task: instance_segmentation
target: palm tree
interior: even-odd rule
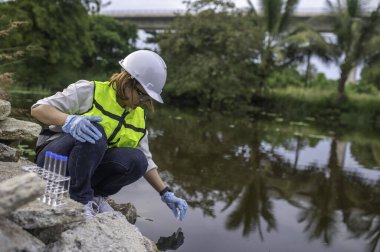
[[[284,51],[282,40],[286,38],[290,31],[289,26],[290,20],[292,17],[298,4],[299,0],[260,0],[260,4],[262,12],[260,15],[250,0],[247,1],[250,6],[250,13],[259,18],[260,22],[262,22],[263,31],[265,34],[261,51],[259,52],[260,56],[259,71],[260,75],[260,81],[259,85],[262,90],[270,73],[277,68],[286,66],[294,62],[295,58],[290,58],[284,57]]]
[[[316,56],[326,63],[333,60],[332,53],[333,55],[333,49],[332,44],[326,41],[322,34],[314,30],[309,24],[305,23],[301,23],[295,26],[297,27],[284,39],[283,43],[287,45],[287,57],[291,57],[296,58],[301,62],[306,62],[306,68],[304,80],[304,87],[307,88],[310,74],[311,64],[311,60],[312,56]]]
[[[340,102],[346,98],[345,93],[345,85],[348,79],[349,73],[357,66],[379,53],[379,45],[380,35],[379,31],[380,19],[380,2],[374,11],[370,12],[368,17],[366,10],[365,0],[344,0],[344,4],[340,0],[336,0],[335,5],[331,0],[327,0],[327,4],[331,14],[331,21],[333,25],[333,31],[337,38],[336,44],[337,54],[337,60],[340,67],[340,77],[338,87],[337,101]]]

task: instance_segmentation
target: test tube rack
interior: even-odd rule
[[[66,176],[68,157],[59,155],[55,153],[49,151],[45,153],[44,167],[40,167],[36,165],[25,165],[20,168],[26,171],[35,173],[39,176],[46,181],[46,185],[44,195],[38,198],[38,200],[50,206],[57,207],[64,205],[69,197],[68,193],[70,185],[70,177]]]

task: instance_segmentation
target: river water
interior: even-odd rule
[[[257,117],[237,117],[204,111],[182,111],[167,106],[158,106],[155,113],[148,112],[148,127],[150,134],[150,148],[161,175],[177,194],[185,198],[190,205],[184,222],[177,221],[158,195],[144,179],[124,188],[112,198],[119,203],[131,202],[136,206],[139,216],[136,225],[144,235],[156,242],[162,251],[173,250],[188,252],[199,251],[301,251],[380,251],[378,243],[380,236],[380,138],[375,130],[367,129],[352,131],[326,127],[316,127],[314,118],[306,118],[301,122],[287,121],[278,116],[264,113]],[[12,106],[22,106],[16,100],[28,101],[14,96]]]

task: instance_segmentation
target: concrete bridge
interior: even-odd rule
[[[128,10],[108,11],[104,11],[100,13],[103,15],[113,17],[117,19],[123,20],[127,20],[132,23],[137,25],[138,29],[148,30],[152,30],[163,29],[167,28],[177,15],[184,15],[186,10],[169,10],[161,9],[159,10]],[[301,10],[295,13],[295,21],[305,21],[311,18],[324,14],[323,10]],[[324,21],[314,22],[315,29],[321,32],[327,32],[331,31],[331,25],[327,19]]]

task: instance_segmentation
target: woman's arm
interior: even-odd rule
[[[144,177],[154,189],[158,192],[160,192],[166,187],[164,183],[158,173],[157,169],[155,168],[154,168],[150,170],[144,175]]]
[[[62,112],[54,107],[50,105],[38,105],[40,106],[33,107],[31,110],[31,115],[38,120],[43,123],[47,125],[55,125],[62,126],[65,122],[67,118],[68,114]]]
[[[87,111],[91,108],[93,99],[94,87],[94,83],[89,81],[84,80],[80,80],[70,85],[61,92],[58,92],[52,96],[46,97],[38,101],[32,105],[31,113],[33,117],[45,124],[50,125],[55,125],[62,126],[66,119],[69,114],[81,114]]]

